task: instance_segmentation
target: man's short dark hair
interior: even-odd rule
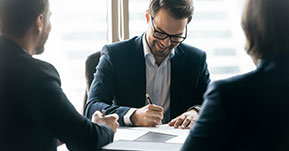
[[[153,17],[156,15],[161,8],[165,9],[169,14],[171,16],[175,18],[176,19],[183,19],[188,18],[188,23],[191,21],[194,9],[192,0],[150,0],[149,9],[149,11]]]
[[[0,0],[0,12],[1,32],[11,34],[17,36],[23,36],[28,30],[37,17],[41,14],[45,12],[46,8],[47,8],[48,0]]]
[[[249,45],[246,50],[249,55],[253,56],[257,59],[271,58],[285,53],[289,53],[289,10],[288,8],[289,4],[289,0],[249,0],[243,16],[242,22],[242,26],[246,35]]]

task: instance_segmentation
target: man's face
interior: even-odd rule
[[[47,40],[49,36],[49,34],[51,30],[51,26],[50,19],[51,13],[49,7],[49,5],[47,5],[47,12],[46,10],[44,14],[43,25],[43,29],[41,33],[40,32],[40,36],[38,44],[35,51],[35,54],[39,54],[43,53],[45,48],[44,47]]]
[[[147,32],[147,39],[150,46],[152,52],[155,57],[159,57],[163,58],[167,56],[172,50],[172,49],[176,47],[180,44],[178,43],[170,41],[170,37],[168,37],[162,40],[154,37],[154,31],[156,31],[156,30],[169,35],[174,35],[178,36],[183,37],[185,36],[187,21],[187,19],[176,19],[172,17],[168,14],[166,10],[162,9],[160,9],[157,14],[153,16],[153,20],[150,19],[150,25]]]

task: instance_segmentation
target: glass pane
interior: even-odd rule
[[[147,8],[148,10],[149,4],[149,0],[129,0],[129,29],[130,37],[139,36],[146,31],[147,27],[147,24],[145,15]]]
[[[62,88],[69,99],[79,112],[82,108],[85,90],[85,78],[84,74],[85,62],[87,56],[96,51],[100,51],[104,44],[108,43],[107,36],[107,5],[106,1],[86,0],[50,0],[50,5],[52,13],[51,19],[52,29],[49,39],[46,45],[46,49],[43,55],[37,56],[37,58],[40,58],[49,62],[55,66],[59,73],[62,81]]]
[[[207,53],[207,60],[212,80],[221,79],[225,78],[242,73],[247,72],[254,69],[254,65],[243,49],[245,44],[245,38],[243,32],[241,28],[241,16],[243,4],[243,0],[194,0],[195,11],[192,22],[188,26],[188,38],[185,42],[206,51]]]
[[[192,21],[188,24],[188,33],[187,38],[184,42],[206,51],[207,55],[207,60],[212,80],[220,79],[247,72],[255,68],[250,58],[243,49],[245,44],[244,35],[241,26],[241,15],[243,4],[243,0],[194,0],[195,9]],[[149,0],[129,0],[130,24],[130,37],[141,35],[147,29],[147,25],[145,16],[145,12],[149,4]]]

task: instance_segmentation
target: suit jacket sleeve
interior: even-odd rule
[[[115,95],[116,81],[116,72],[114,64],[111,57],[109,53],[109,48],[108,46],[104,46],[102,50],[102,55],[100,59],[100,61],[97,67],[96,72],[94,75],[94,79],[91,85],[88,101],[86,105],[85,112],[85,116],[91,119],[92,116],[94,112],[98,110],[101,111],[105,109],[107,114],[117,113],[119,115],[119,119],[118,121],[121,126],[125,125],[123,117],[127,112],[130,108],[130,107],[114,105],[113,103],[113,99]]]
[[[199,104],[200,106],[203,102],[203,96],[210,82],[210,75],[208,69],[208,67],[206,61],[206,53],[204,53],[201,60],[203,61],[202,64],[201,68],[200,75],[198,82],[197,93],[197,99],[199,100]]]
[[[51,135],[57,137],[61,141],[65,143],[67,147],[71,150],[95,150],[99,149],[103,146],[113,141],[113,133],[112,129],[104,125],[99,125],[91,122],[85,118],[80,115],[69,101],[63,92],[60,85],[60,80],[57,72],[52,65],[44,66],[44,70],[40,71],[42,73],[36,74],[41,76],[37,77],[36,81],[42,81],[38,88],[38,94],[40,102],[41,111],[40,113],[43,118],[42,118],[44,125]]]
[[[200,116],[191,130],[189,135],[186,140],[182,148],[182,151],[192,151],[196,150],[197,151],[220,150],[226,150],[225,147],[225,143],[229,141],[227,141],[228,135],[226,129],[227,131],[227,126],[225,122],[225,116],[224,109],[222,101],[222,96],[220,90],[216,84],[214,83],[210,85],[205,95],[205,99],[204,103],[203,108],[200,113]]]
[[[195,98],[194,97],[196,104],[194,105],[202,105],[203,101],[203,96],[210,82],[210,75],[208,69],[208,67],[206,61],[206,54],[205,51],[201,57],[201,62],[199,75],[197,87],[196,91],[197,90]],[[189,110],[190,110],[195,106],[193,106],[188,109]]]

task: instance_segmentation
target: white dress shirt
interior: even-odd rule
[[[154,57],[146,40],[146,35],[144,35],[142,39],[144,53],[146,68],[146,91],[150,96],[153,104],[155,104],[163,107],[164,109],[164,120],[167,121],[170,119],[169,115],[170,115],[169,111],[170,103],[170,95],[171,73],[171,59],[174,55],[174,48],[171,52],[162,62],[160,65],[157,65]],[[131,108],[126,114],[124,117],[124,123],[127,125],[131,125],[130,117],[136,109],[135,108]]]

